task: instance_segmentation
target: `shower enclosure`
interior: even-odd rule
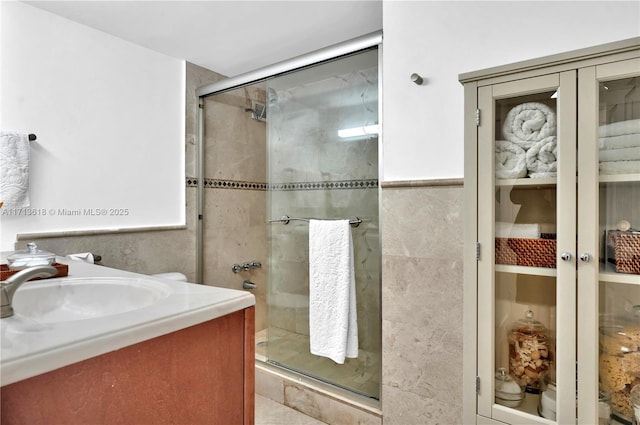
[[[200,227],[198,233],[200,282],[218,286],[253,288],[256,299],[256,356],[258,360],[282,367],[374,399],[380,396],[381,349],[379,200],[378,35],[363,38],[317,54],[300,58],[268,69],[199,88],[200,104]],[[351,219],[359,223],[351,229],[353,239],[359,343],[358,356],[341,364],[309,352],[309,219]],[[232,270],[232,263],[245,264],[255,261],[259,266]]]

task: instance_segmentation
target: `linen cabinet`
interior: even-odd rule
[[[632,423],[632,388],[640,393],[640,37],[604,45],[459,75],[465,95],[465,230],[463,423],[492,424],[508,423],[563,424]]]

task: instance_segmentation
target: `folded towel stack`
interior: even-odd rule
[[[621,121],[599,126],[599,148],[600,174],[615,174],[640,173],[640,119],[633,119],[631,120]]]
[[[504,141],[496,141],[496,178],[547,177],[555,176],[557,172],[557,150],[556,127],[556,115],[552,108],[544,104],[536,102],[527,102],[514,107],[507,113],[502,129],[503,136],[508,140]]]

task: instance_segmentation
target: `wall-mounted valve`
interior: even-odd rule
[[[242,266],[245,271],[252,269],[260,268],[262,266],[261,263],[255,260],[252,261],[243,263]]]
[[[263,267],[261,263],[255,260],[252,261],[246,262],[245,262],[241,264],[235,264],[232,266],[232,270],[234,273],[238,273],[242,271],[248,271],[252,269],[257,269]]]

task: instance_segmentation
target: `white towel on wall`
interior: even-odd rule
[[[310,295],[309,306],[310,350],[312,354],[327,357],[339,364],[344,364],[345,357],[358,358],[358,339],[353,245],[349,220],[309,220],[309,276]]]
[[[3,208],[21,208],[28,207],[30,203],[28,191],[29,187],[29,159],[30,149],[28,135],[12,132],[6,132],[2,131],[0,134],[0,200],[3,204]]]

